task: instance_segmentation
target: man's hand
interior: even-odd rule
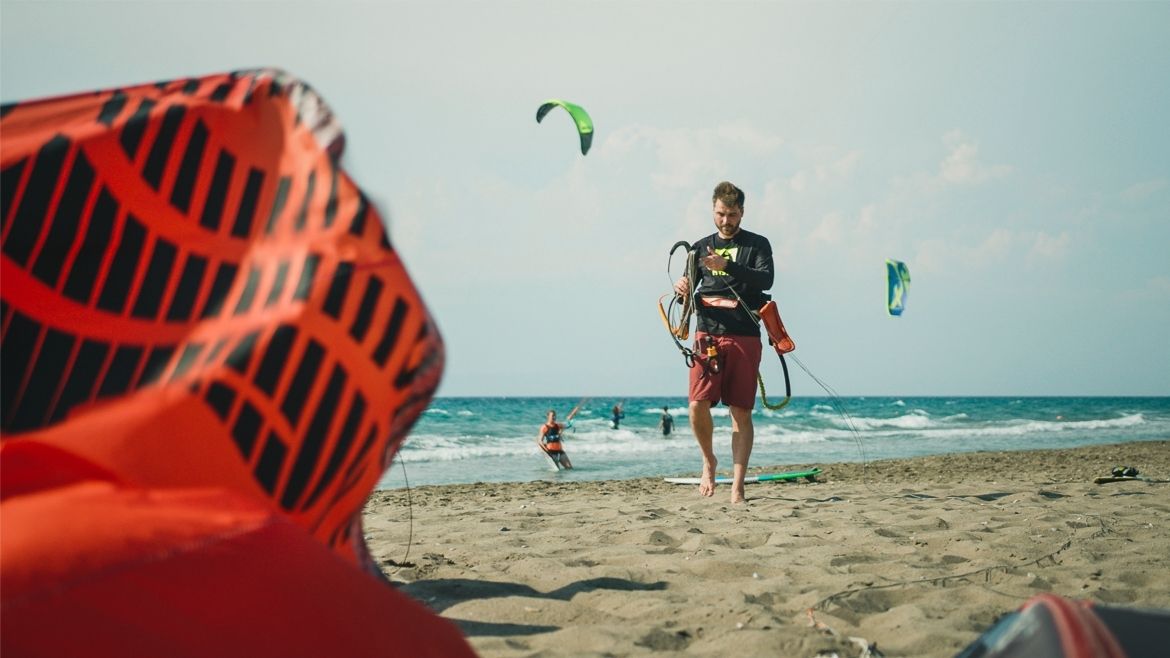
[[[704,267],[711,271],[716,272],[724,271],[728,263],[728,260],[714,251],[710,245],[707,246],[708,254],[700,259]]]
[[[689,282],[688,277],[682,275],[674,284],[674,290],[677,296],[685,299],[689,292]]]

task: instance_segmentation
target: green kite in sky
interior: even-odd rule
[[[586,155],[592,143],[593,131],[593,123],[588,113],[581,106],[565,101],[557,99],[548,99],[537,109],[536,118],[538,124],[555,107],[563,107],[573,119],[579,134],[581,151],[582,155]]]

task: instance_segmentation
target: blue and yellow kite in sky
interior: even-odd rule
[[[887,258],[886,262],[887,276],[887,299],[889,315],[900,316],[904,310],[910,281],[910,274],[905,263]]]

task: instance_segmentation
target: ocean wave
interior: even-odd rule
[[[928,412],[920,409],[914,409],[901,416],[890,418],[852,417],[852,426],[859,430],[868,430],[884,428],[913,429],[925,429],[937,425],[938,421],[932,420]],[[841,426],[849,426],[848,418],[838,417],[833,419],[834,424]]]
[[[980,425],[968,425],[956,427],[945,427],[937,422],[921,427],[914,427],[912,422],[901,424],[892,423],[884,425],[859,422],[874,419],[855,419],[855,425],[863,432],[862,437],[868,441],[894,437],[905,437],[908,430],[915,430],[909,434],[924,439],[948,439],[1005,437],[1022,437],[1063,432],[1078,433],[1089,431],[1103,431],[1133,428],[1145,424],[1146,420],[1142,414],[1138,413],[1111,419],[1065,420],[1058,421],[1018,419],[988,423]]]

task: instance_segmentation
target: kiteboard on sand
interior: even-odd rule
[[[1130,466],[1117,466],[1112,469],[1110,476],[1098,477],[1094,479],[1094,484],[1102,484],[1114,482],[1135,481],[1141,481],[1153,483],[1170,483],[1170,480],[1162,479],[1158,479],[1141,476],[1137,468]]]
[[[1170,483],[1170,480],[1149,478],[1144,476],[1105,476],[1094,478],[1094,484],[1102,484],[1115,482],[1138,481],[1153,483]]]
[[[789,481],[806,479],[810,482],[816,482],[816,476],[823,471],[818,467],[810,470],[758,475],[745,477],[744,483],[757,483],[773,481]],[[696,485],[700,483],[700,477],[675,477],[673,478],[664,478],[665,482],[676,484],[689,484]],[[729,477],[716,477],[715,484],[731,484],[733,479]]]

